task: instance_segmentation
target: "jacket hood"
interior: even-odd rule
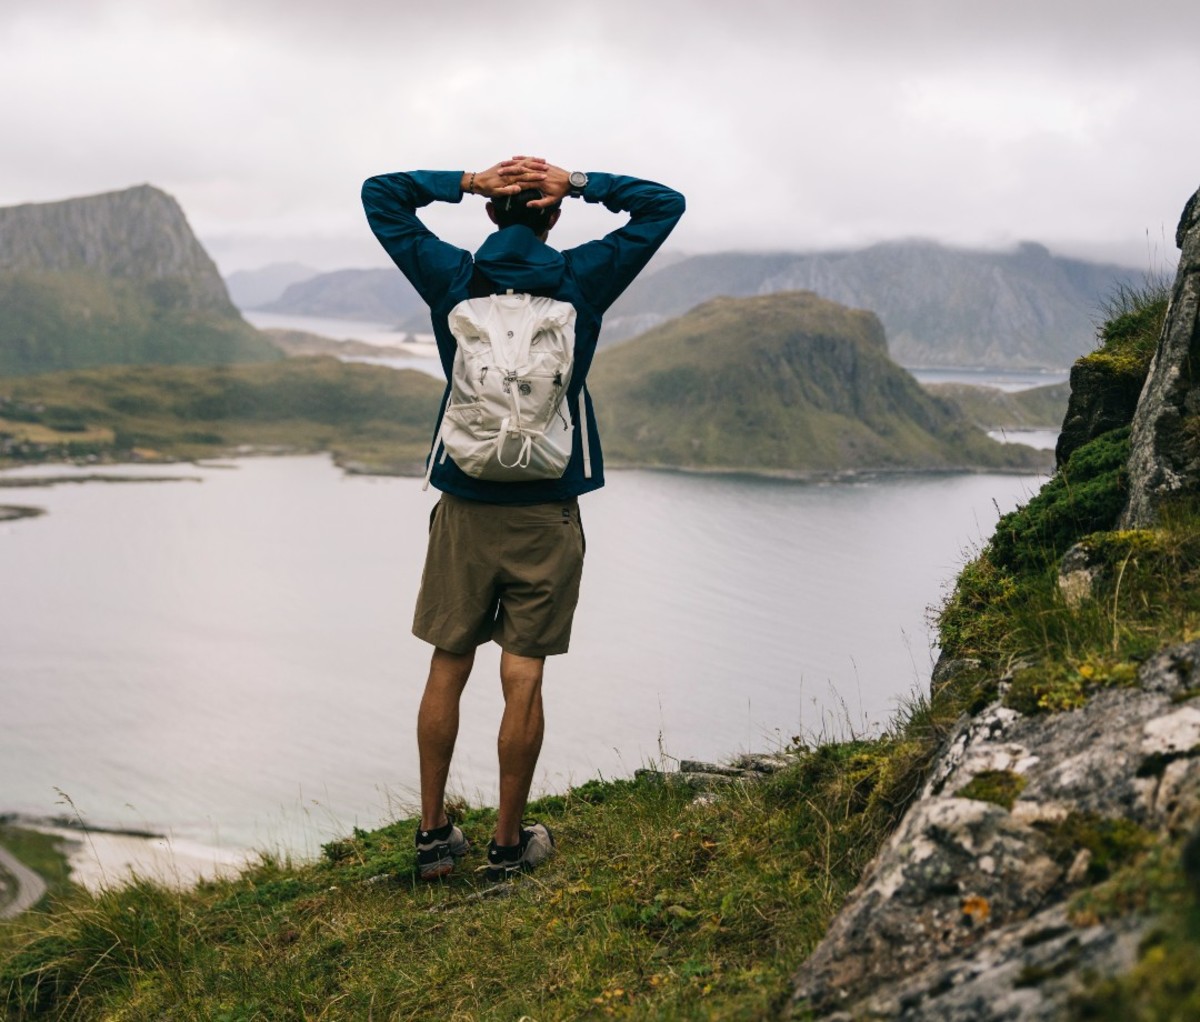
[[[531,229],[520,224],[498,230],[490,235],[474,256],[476,267],[498,288],[524,292],[556,289],[562,280],[565,272],[565,260],[559,252],[538,239]]]

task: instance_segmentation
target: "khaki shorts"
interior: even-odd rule
[[[414,619],[413,634],[449,652],[463,654],[492,639],[508,652],[535,658],[567,652],[582,571],[585,543],[577,500],[522,506],[488,504],[443,493],[431,516],[429,543]]]

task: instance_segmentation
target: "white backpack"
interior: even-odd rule
[[[511,292],[463,300],[449,312],[449,328],[458,343],[451,378],[451,392],[427,466],[426,487],[440,446],[443,463],[448,454],[468,476],[491,481],[522,481],[561,478],[572,454],[573,428],[565,398],[574,366],[574,329],[576,310],[568,303],[554,299]],[[584,397],[581,389],[579,397],[579,419],[586,477],[591,476]]]

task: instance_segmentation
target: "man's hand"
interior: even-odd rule
[[[516,194],[523,190],[532,188],[540,190],[544,197],[527,203],[530,208],[540,208],[554,205],[569,193],[570,188],[568,172],[547,162],[544,158],[521,155],[516,155],[480,172],[464,172],[461,184],[462,191],[489,197]]]
[[[528,208],[541,208],[554,205],[559,202],[570,192],[569,173],[561,168],[548,163],[545,159],[538,157],[514,156],[512,161],[522,166],[527,174],[540,176],[540,181],[535,184],[526,184],[521,187],[537,187],[543,194],[543,198],[526,203]]]
[[[525,189],[536,188],[544,190],[545,170],[547,166],[543,159],[517,156],[500,162],[484,171],[476,172],[464,172],[460,186],[463,192],[492,197],[516,194]]]

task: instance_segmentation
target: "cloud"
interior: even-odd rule
[[[1141,262],[1146,232],[1169,234],[1200,166],[1200,136],[1180,129],[1183,99],[1200,91],[1200,65],[1193,52],[1200,14],[1175,0],[1140,5],[1012,2],[1002,6],[914,0],[841,5],[753,0],[737,3],[614,0],[600,8],[505,13],[473,0],[449,6],[364,0],[181,0],[166,6],[144,0],[16,0],[0,10],[0,132],[20,143],[6,148],[0,204],[48,200],[151,181],[175,194],[226,270],[275,254],[328,266],[382,262],[358,209],[358,184],[371,173],[416,166],[472,169],[529,148],[568,166],[630,173],[670,182],[689,195],[689,212],[671,243],[683,249],[814,248],[917,235],[966,244],[1004,244],[1024,237]],[[430,222],[461,245],[479,241],[482,213],[469,199],[460,206],[429,210]],[[558,229],[562,244],[613,226],[609,214],[578,208]]]

